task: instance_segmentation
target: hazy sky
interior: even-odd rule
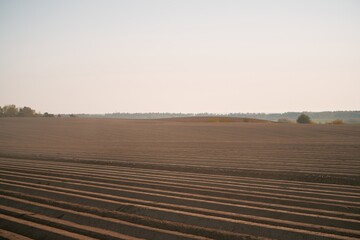
[[[67,113],[144,112],[278,112],[292,111],[360,110],[360,1],[356,0],[272,0],[244,0],[130,0],[126,1],[52,0],[36,1],[0,0],[0,105],[11,104],[30,106],[42,112]]]

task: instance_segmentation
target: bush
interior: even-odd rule
[[[297,123],[304,124],[310,124],[311,122],[310,118],[309,116],[305,114],[301,114],[297,119]]]
[[[339,119],[335,120],[329,123],[334,124],[338,124],[336,125],[340,124],[344,124],[343,120]]]
[[[292,123],[292,121],[286,118],[281,118],[276,121],[279,123]]]
[[[46,111],[43,115],[43,117],[54,117],[54,114],[51,114],[47,112]]]

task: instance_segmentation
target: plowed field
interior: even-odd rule
[[[312,125],[212,121],[135,120],[56,118],[1,118],[0,123],[0,239],[191,239],[360,239],[360,125]]]

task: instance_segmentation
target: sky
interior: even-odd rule
[[[13,104],[20,106],[29,106],[41,112],[64,113],[156,112],[179,112],[190,113],[205,112],[218,113],[241,112],[266,112],[360,110],[360,0],[304,0],[300,1],[286,0],[142,0],[63,0],[59,1],[51,0],[0,0],[0,105]]]

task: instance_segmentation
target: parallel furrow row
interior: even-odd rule
[[[49,227],[53,227],[76,234],[103,239],[126,239],[126,237],[145,238],[150,236],[150,232],[155,233],[158,240],[160,235],[165,239],[171,235],[171,239],[198,239],[202,237],[211,238],[211,233],[218,229],[224,230],[217,238],[245,239],[244,234],[280,239],[302,238],[307,239],[353,239],[360,238],[360,232],[353,229],[360,229],[360,198],[358,192],[352,192],[350,186],[345,187],[342,193],[340,184],[336,189],[320,184],[314,184],[314,188],[305,189],[298,185],[293,189],[282,188],[278,185],[264,184],[259,180],[242,183],[233,178],[227,181],[219,179],[215,176],[209,175],[209,179],[191,174],[182,176],[181,172],[170,177],[171,172],[111,167],[103,166],[95,170],[86,164],[74,164],[39,161],[0,159],[1,164],[0,173],[1,178],[0,187],[4,194],[1,199],[0,213],[9,218],[18,218],[45,226],[47,221]],[[113,229],[104,228],[91,231],[88,222],[101,222],[98,216],[85,216],[80,212],[69,209],[44,206],[38,201],[32,202],[30,197],[46,198],[52,201],[65,202],[76,205],[81,204],[91,207],[149,218],[153,221],[168,221],[165,225],[154,229],[149,226],[141,225],[144,229],[148,228],[149,233],[144,230],[122,236],[125,228],[118,232]],[[198,227],[197,231],[185,226],[180,227],[183,222]],[[22,194],[29,196],[27,201],[16,196]],[[169,225],[178,227],[178,231],[169,231]],[[80,214],[85,220],[80,221]],[[123,224],[134,224],[126,221]],[[141,231],[144,235],[135,234]],[[289,182],[290,186],[297,183]],[[105,223],[99,226],[111,225]],[[27,236],[33,237],[33,233]]]

